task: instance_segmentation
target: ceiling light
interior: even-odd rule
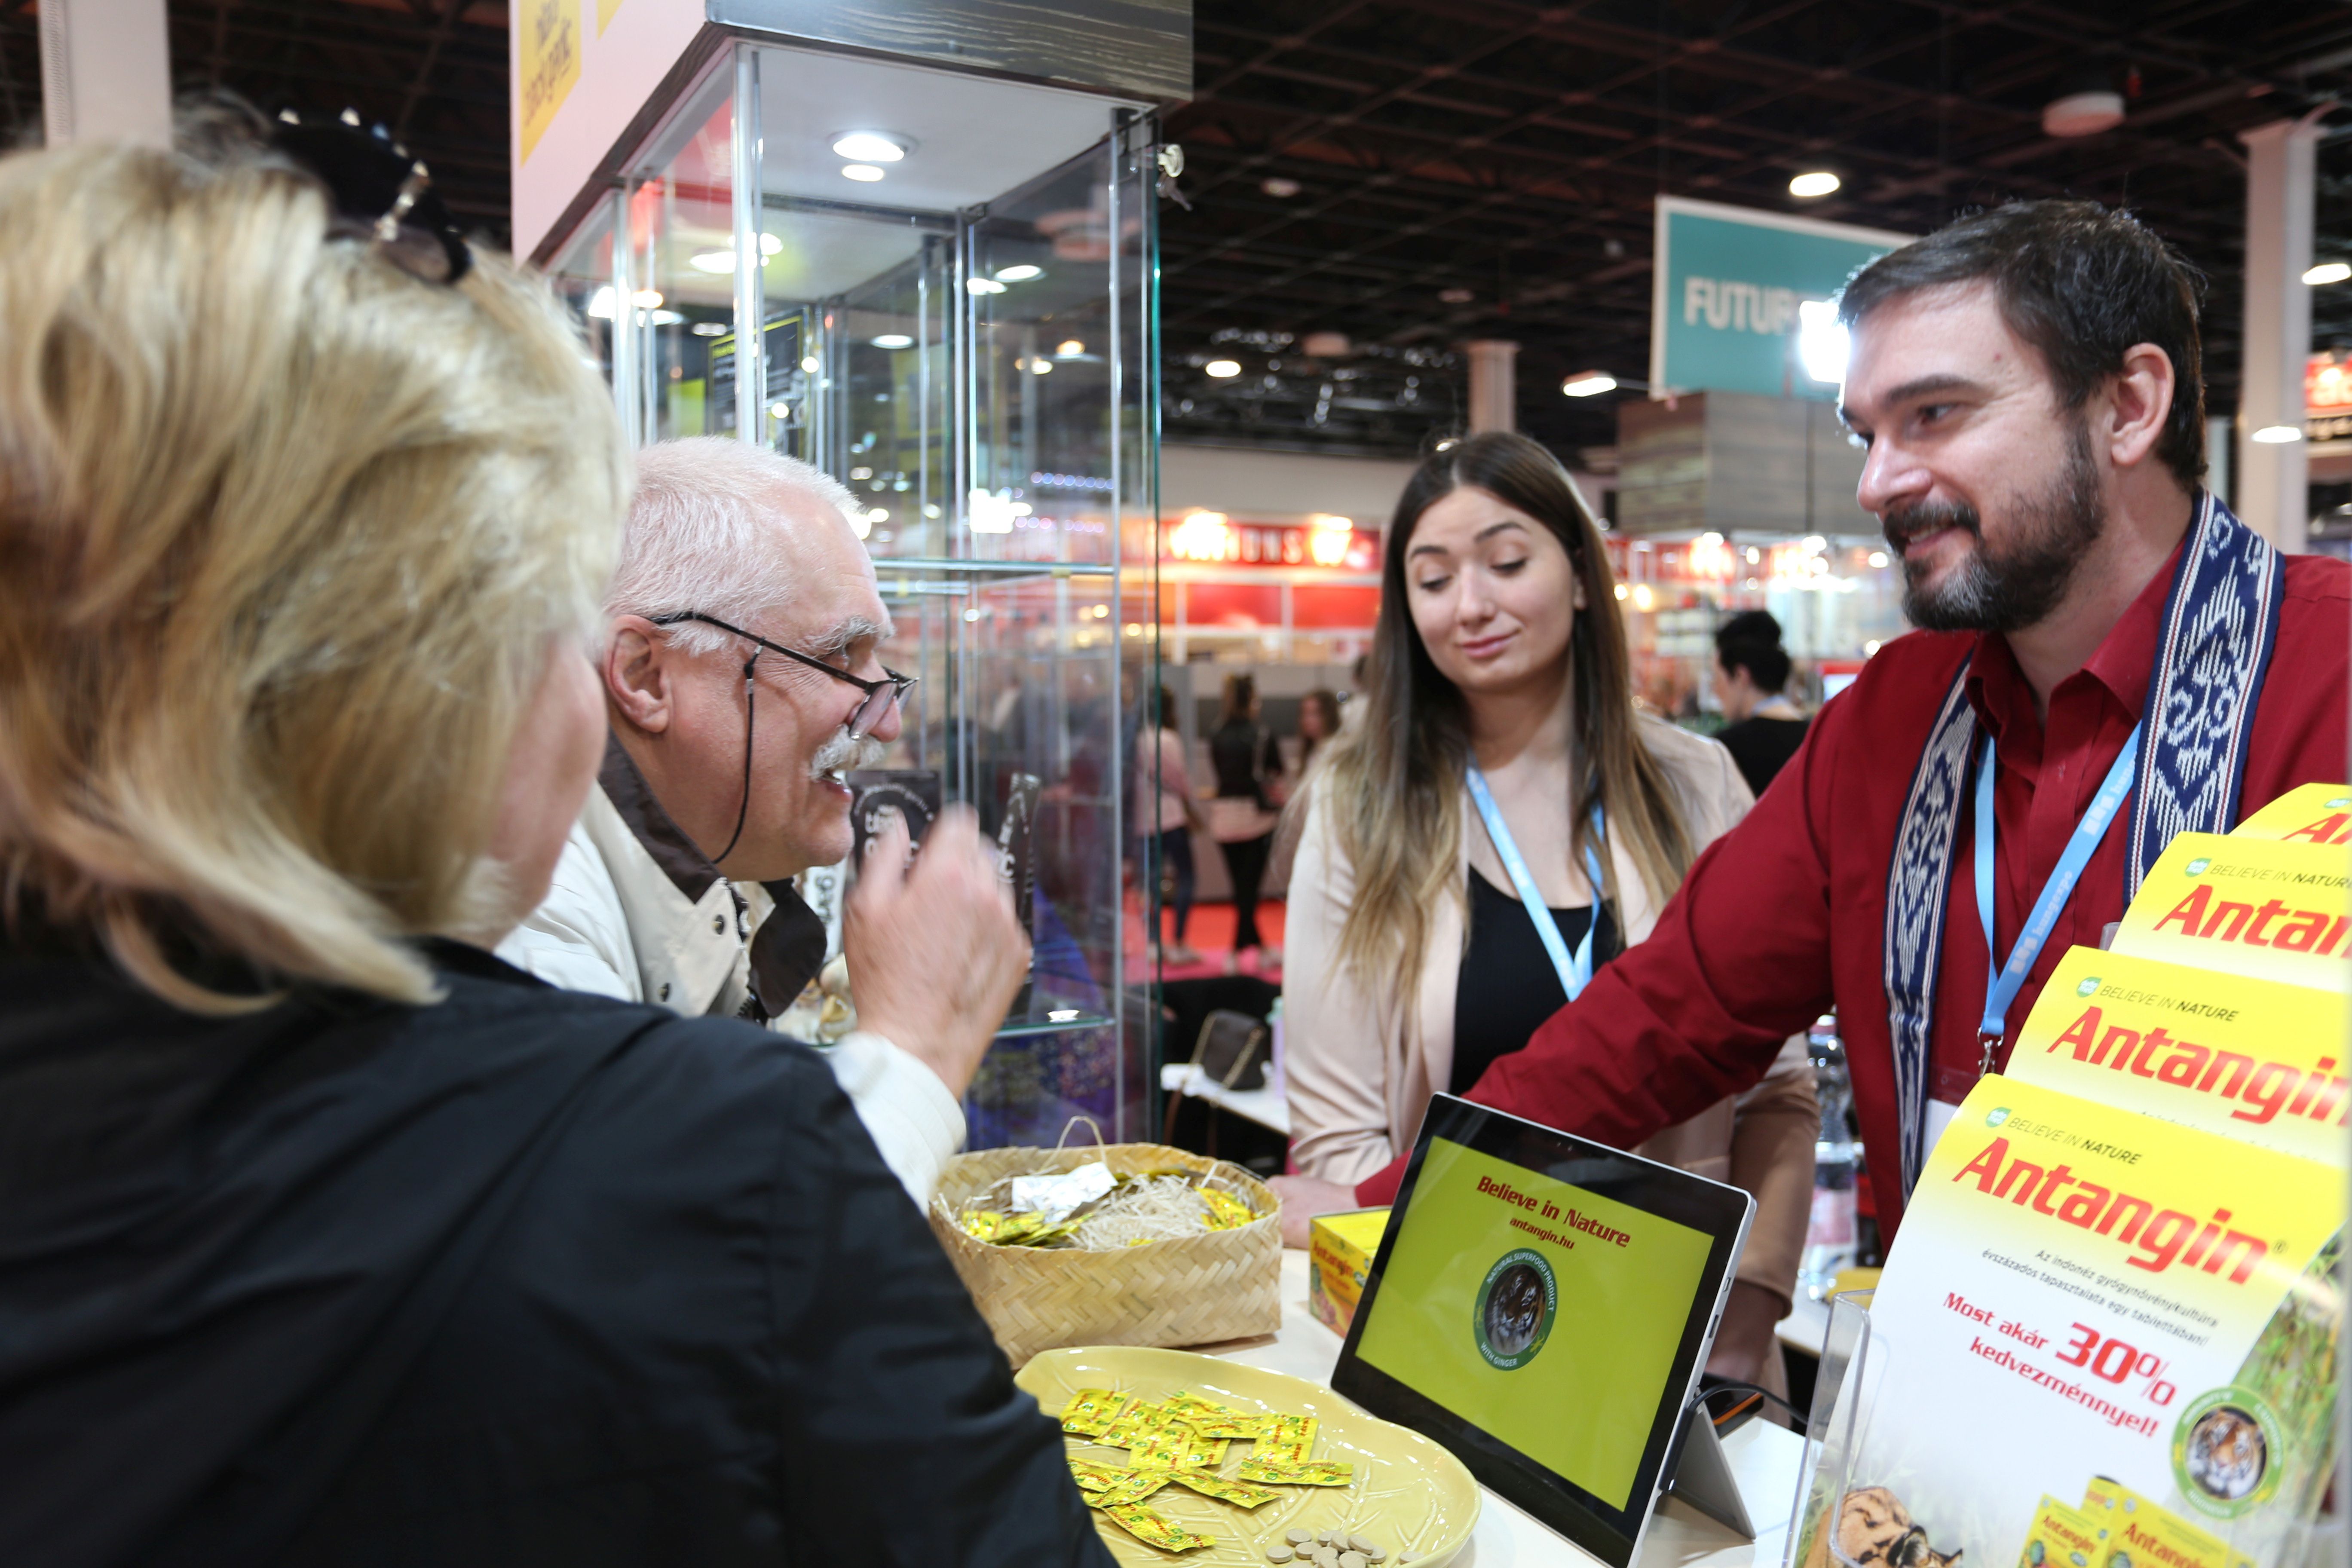
[[[1051,372],[1055,366],[1053,361],[1041,355],[1031,359],[1028,363],[1029,370],[1034,374],[1043,375]]]
[[[1261,190],[1265,195],[1278,199],[1287,199],[1297,195],[1302,188],[1298,181],[1280,176],[1272,176],[1261,182]]]
[[[2294,426],[2278,425],[2258,429],[2252,432],[2250,438],[2256,443],[2275,445],[2294,443],[2303,439],[2303,432]]]
[[[909,335],[899,333],[884,333],[870,339],[873,347],[887,350],[901,350],[912,346],[913,340]]]
[[[2044,107],[2041,122],[2045,134],[2056,138],[2071,138],[2093,135],[2120,125],[2125,117],[2125,102],[2119,92],[2103,89],[2072,93],[2053,100]]]
[[[1023,263],[1008,266],[998,270],[994,275],[997,281],[1008,283],[1030,280],[1044,276],[1044,269],[1034,265]]]
[[[682,313],[668,310],[658,310],[651,312],[649,319],[650,324],[657,326],[673,325],[682,323],[686,319]]]
[[[1209,361],[1203,367],[1204,373],[1211,377],[1222,379],[1234,377],[1240,374],[1242,368],[1238,362],[1227,358]]]
[[[1816,198],[1832,194],[1841,188],[1842,181],[1838,175],[1829,171],[1811,171],[1799,174],[1790,180],[1789,190],[1792,195],[1804,198]]]
[[[892,132],[858,131],[837,133],[831,142],[832,151],[842,158],[866,163],[890,163],[901,161],[917,145],[912,139]]]
[[[845,178],[863,183],[878,182],[885,178],[885,171],[880,167],[867,163],[851,163],[844,166],[841,173]]]
[[[815,356],[807,356],[801,361],[801,368],[804,373],[814,374],[821,367],[821,363]]]
[[[1808,375],[1815,381],[1832,384],[1842,382],[1849,354],[1849,332],[1837,319],[1835,304],[1827,300],[1803,300],[1799,303],[1800,328],[1798,344],[1799,357]]]
[[[1081,340],[1070,339],[1060,342],[1055,351],[1056,354],[1063,357],[1076,357],[1085,353],[1085,344]]]
[[[1000,294],[1006,291],[1006,285],[990,279],[973,278],[966,281],[967,291],[974,295],[986,295]]]
[[[1465,288],[1454,287],[1442,290],[1438,297],[1442,303],[1457,306],[1470,303],[1475,298],[1474,291]]]
[[[2311,268],[2303,274],[2303,280],[2306,285],[2320,286],[2341,282],[2352,278],[2352,264],[2336,261],[2321,263]]]
[[[724,334],[730,330],[727,324],[722,322],[707,321],[695,322],[690,331],[694,335],[705,337],[714,337]]]
[[[1564,395],[1580,398],[1587,397],[1616,389],[1619,384],[1615,378],[1604,371],[1591,370],[1570,375],[1562,382],[1560,389]]]
[[[735,253],[730,249],[716,249],[697,253],[690,258],[688,265],[698,270],[713,274],[725,274],[733,272],[736,259]]]
[[[609,284],[599,288],[593,292],[584,309],[586,316],[600,320],[611,320],[615,316],[614,300],[614,290]]]
[[[640,308],[650,310],[660,307],[665,301],[665,297],[659,289],[650,289],[637,290],[632,297],[633,302]]]

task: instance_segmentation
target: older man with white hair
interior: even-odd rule
[[[840,862],[853,845],[845,770],[872,763],[899,731],[898,700],[910,681],[880,666],[876,653],[892,628],[871,564],[846,516],[853,498],[837,481],[807,464],[719,437],[663,442],[643,452],[620,563],[606,597],[608,636],[599,663],[611,734],[598,785],[571,836],[546,900],[498,950],[507,960],[561,987],[768,1023],[788,1008],[825,959],[825,930],[789,881],[805,868]],[[846,909],[845,943],[862,1025],[829,1052],[835,1072],[885,1158],[919,1205],[965,1133],[960,1100],[992,1033],[976,997],[1026,942],[969,812],[950,812],[933,828],[910,869],[901,827],[878,839]]]

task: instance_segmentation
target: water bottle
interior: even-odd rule
[[[1833,1016],[1823,1016],[1808,1030],[1808,1054],[1812,1063],[1821,1113],[1816,1147],[1816,1170],[1807,1236],[1798,1282],[1816,1300],[1831,1294],[1836,1274],[1856,1263],[1858,1244],[1855,1184],[1859,1150],[1851,1128],[1852,1089],[1847,1061]]]

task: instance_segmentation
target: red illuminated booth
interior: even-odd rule
[[[1140,639],[1148,625],[1159,626],[1163,659],[1178,664],[1202,659],[1257,664],[1345,664],[1368,648],[1379,607],[1381,533],[1343,516],[1323,513],[1281,518],[1239,519],[1216,511],[1198,510],[1163,518],[1156,533],[1144,522],[1129,527],[1121,541],[1128,591],[1121,605],[1125,637]]]

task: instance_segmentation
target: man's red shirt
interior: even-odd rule
[[[1997,745],[1996,936],[2004,957],[2141,710],[2153,670],[2171,565],[2150,582],[2084,668],[2055,687],[2044,722],[2006,640],[1997,634],[1911,634],[1885,646],[1850,689],[1824,707],[1799,752],[1741,824],[1701,854],[1649,939],[1610,963],[1520,1051],[1497,1059],[1469,1091],[1471,1100],[1627,1149],[1758,1081],[1787,1037],[1836,1006],[1870,1170],[1900,1171],[1896,1093],[1884,973],[1887,885],[1894,844],[1912,779],[1943,697],[1966,664],[1969,698]],[[2347,672],[2352,658],[2352,566],[2329,558],[2287,557],[2279,634],[2252,731],[2240,810],[2246,815],[2297,784],[2347,780]],[[1971,814],[1962,814],[1934,1007],[1929,1094],[1957,1102],[1979,1077],[1988,960],[1974,897]],[[2013,1035],[2068,946],[2095,945],[2123,912],[2127,806],[2095,852],[2007,1016]],[[1355,1189],[1366,1205],[1391,1201],[1406,1163],[1403,1157]],[[1874,1186],[1883,1230],[1890,1239],[1902,1212],[1899,1183],[1883,1176]]]

